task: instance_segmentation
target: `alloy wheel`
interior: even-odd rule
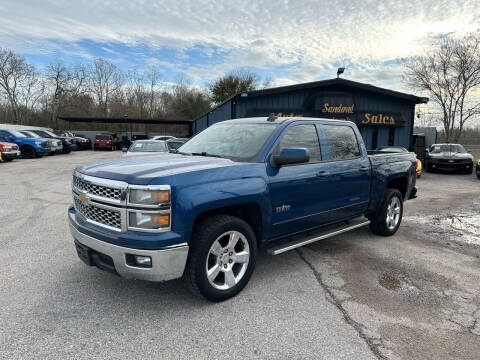
[[[247,270],[250,257],[250,248],[246,237],[241,233],[237,231],[228,231],[219,236],[213,243],[208,253],[206,261],[206,273],[209,283],[215,288],[219,290],[228,290],[232,288],[241,281]]]

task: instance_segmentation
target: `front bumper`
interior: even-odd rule
[[[437,170],[450,171],[469,170],[473,168],[473,163],[456,163],[436,162],[432,162],[431,165],[432,169]]]
[[[12,151],[2,152],[1,155],[1,159],[14,159],[20,157],[20,151],[14,150],[16,151]]]
[[[145,250],[122,247],[105,242],[83,233],[74,226],[75,221],[74,217],[69,216],[70,226],[70,230],[74,240],[88,250],[93,250],[93,254],[101,258],[103,254],[112,259],[113,263],[110,270],[125,278],[137,279],[157,282],[180,278],[183,274],[187,259],[189,248],[186,243],[180,245],[159,250]],[[152,264],[150,268],[131,265],[131,263],[128,259],[135,255],[144,256],[150,256]],[[85,256],[77,246],[78,255],[84,261]],[[95,262],[95,258],[90,265],[96,265],[104,270],[105,267]]]

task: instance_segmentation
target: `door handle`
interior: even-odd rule
[[[363,166],[359,169],[362,171],[368,171],[369,169],[369,167],[365,166]]]
[[[329,176],[329,172],[323,171],[321,171],[317,173],[316,176],[320,178],[328,177]]]

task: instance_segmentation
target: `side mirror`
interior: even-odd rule
[[[473,152],[469,149],[465,150],[468,152],[466,153],[471,153]]]
[[[122,152],[127,152],[128,150],[128,148],[124,147],[122,148]]]
[[[9,135],[8,138],[8,140],[14,141],[15,139],[15,137],[11,135]]]
[[[272,162],[273,166],[278,167],[285,165],[291,164],[304,163],[308,162],[310,158],[308,149],[303,148],[286,148],[281,151],[279,155],[272,155]]]
[[[427,153],[429,153],[429,149],[425,149],[425,151],[424,149],[425,153],[429,154]]]

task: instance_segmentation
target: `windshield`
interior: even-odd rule
[[[42,138],[39,135],[29,131],[22,131],[22,133],[28,137],[33,138]]]
[[[453,153],[466,153],[465,149],[462,145],[458,144],[446,144],[444,145],[433,145],[430,150],[431,153],[452,152]]]
[[[180,152],[205,154],[229,158],[239,161],[247,161],[251,159],[259,153],[266,142],[273,133],[277,126],[276,124],[256,123],[238,123],[220,123],[207,128],[179,148]]]
[[[150,142],[136,142],[132,144],[128,151],[131,152],[168,152],[167,146],[166,143],[157,141],[152,141]]]
[[[13,130],[9,130],[12,134],[14,136],[17,138],[26,138],[27,136],[18,131]]]

